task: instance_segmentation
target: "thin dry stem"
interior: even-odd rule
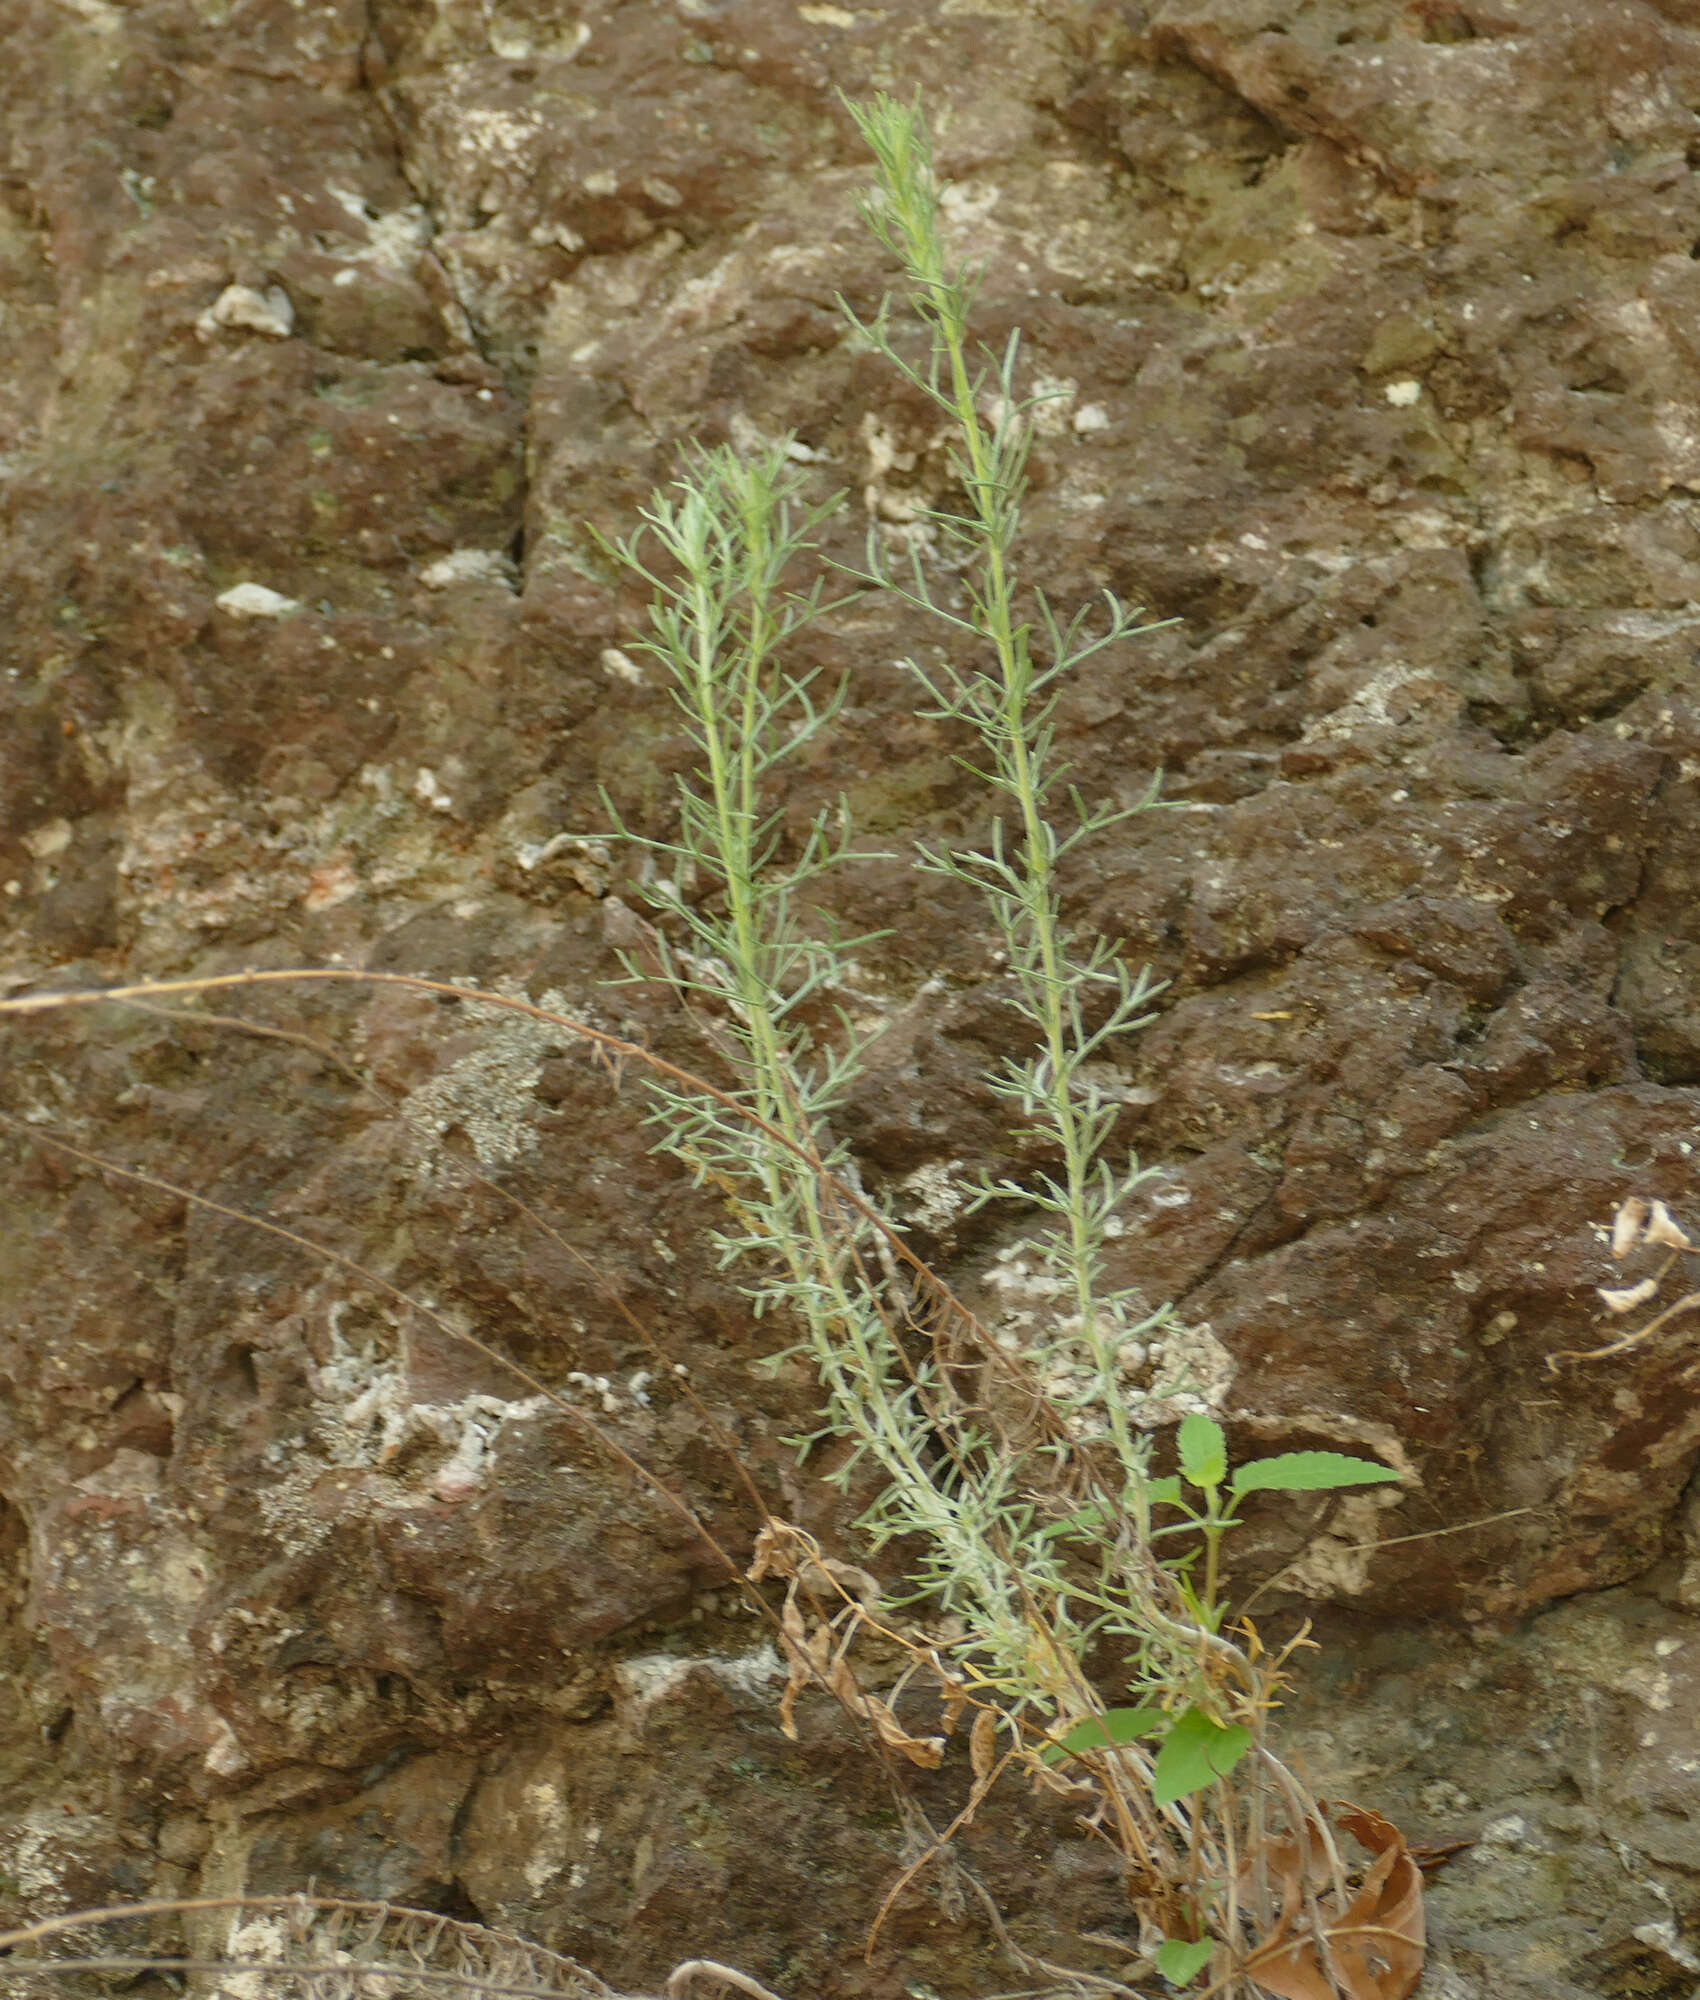
[[[1609,1344],[1590,1350],[1561,1350],[1549,1355],[1546,1360],[1549,1372],[1556,1374],[1565,1361],[1583,1362],[1612,1357],[1633,1350],[1652,1338],[1679,1315],[1700,1307],[1700,1291],[1688,1295],[1663,1310],[1643,1327]]]
[[[749,1976],[718,1961],[706,1959],[691,1959],[677,1966],[667,1980],[665,1990],[667,2000],[682,2000],[699,1979],[712,1978],[749,1996],[751,2000],[779,2000],[772,1990]]]

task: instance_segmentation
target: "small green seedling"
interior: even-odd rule
[[[1238,1501],[1253,1491],[1324,1491],[1397,1481],[1399,1473],[1375,1462],[1326,1451],[1285,1453],[1250,1462],[1229,1473],[1226,1437],[1220,1425],[1200,1413],[1185,1418],[1177,1435],[1182,1472],[1148,1483],[1149,1504],[1174,1508],[1186,1516],[1185,1521],[1153,1529],[1153,1538],[1193,1533],[1204,1538],[1206,1569],[1202,1590],[1194,1587],[1188,1574],[1193,1558],[1185,1555],[1164,1564],[1178,1580],[1189,1608],[1206,1630],[1219,1633],[1226,1611],[1221,1594],[1220,1551],[1227,1532],[1239,1523]],[[1172,1804],[1228,1776],[1254,1742],[1245,1724],[1221,1722],[1193,1702],[1173,1713],[1149,1702],[1138,1707],[1110,1709],[1079,1724],[1041,1749],[1041,1759],[1052,1766],[1082,1754],[1120,1748],[1160,1735],[1152,1772],[1152,1794],[1158,1806]],[[1077,1514],[1062,1526],[1085,1533],[1093,1524]],[[1194,1506],[1184,1495],[1186,1485],[1202,1494],[1202,1506]]]
[[[1227,1532],[1239,1523],[1238,1502],[1248,1493],[1259,1491],[1318,1492],[1399,1481],[1400,1473],[1380,1463],[1324,1450],[1278,1454],[1237,1467],[1229,1479],[1225,1433],[1209,1416],[1193,1414],[1184,1419],[1177,1434],[1181,1473],[1149,1482],[1150,1504],[1175,1508],[1188,1518],[1153,1530],[1153,1538],[1198,1533],[1205,1544],[1205,1577],[1201,1592],[1186,1586],[1192,1609],[1211,1631],[1219,1631],[1227,1609],[1221,1600],[1220,1551]],[[1188,1502],[1183,1486],[1196,1487],[1203,1495],[1202,1509]]]

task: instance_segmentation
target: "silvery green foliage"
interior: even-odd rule
[[[674,497],[658,496],[643,518],[667,565],[651,564],[642,537],[617,550],[654,588],[646,653],[661,666],[700,761],[678,787],[678,835],[664,842],[615,828],[658,866],[642,890],[659,924],[662,971],[710,1021],[713,1042],[735,1071],[737,1110],[679,1087],[654,1087],[665,1145],[725,1194],[740,1224],[718,1238],[724,1261],[750,1260],[749,1295],[760,1310],[779,1303],[795,1312],[826,1395],[825,1428],[857,1446],[836,1476],[847,1480],[864,1454],[876,1461],[885,1483],[870,1526],[878,1539],[916,1532],[927,1552],[917,1585],[967,1614],[989,1654],[1011,1672],[1028,1649],[1018,1576],[995,1546],[1014,1471],[988,1458],[971,1479],[944,1477],[930,1460],[939,1400],[934,1366],[900,1351],[873,1232],[839,1188],[851,1167],[827,1120],[867,1044],[842,1011],[830,1047],[816,1040],[805,1013],[840,982],[858,942],[804,929],[799,896],[851,853],[848,834],[821,815],[790,854],[770,791],[773,773],[833,719],[844,696],[786,673],[778,649],[822,611],[819,591],[796,592],[784,580],[821,516],[798,505],[798,477],[781,444],[746,458],[730,451],[691,453]],[[687,871],[696,881],[689,898],[676,885]]]
[[[713,1024],[748,1118],[683,1089],[657,1087],[665,1144],[726,1193],[741,1224],[719,1238],[726,1259],[756,1258],[750,1296],[797,1312],[826,1395],[825,1429],[848,1438],[881,1469],[884,1488],[866,1523],[877,1541],[919,1533],[924,1551],[913,1584],[965,1618],[963,1646],[1007,1698],[1051,1716],[1078,1708],[1083,1654],[1106,1628],[1145,1655],[1165,1624],[1152,1601],[1145,1435],[1130,1418],[1127,1355],[1165,1316],[1133,1321],[1126,1298],[1102,1284],[1103,1251],[1120,1206],[1145,1170],[1104,1157],[1117,1111],[1092,1069],[1147,1018],[1153,988],[1106,939],[1080,944],[1061,922],[1059,868],[1083,842],[1157,801],[1089,807],[1054,756],[1056,704],[1064,678],[1092,655],[1145,629],[1111,597],[1095,630],[1024,591],[1015,565],[1033,405],[1017,395],[1018,342],[977,365],[970,359],[971,278],[947,267],[938,232],[938,193],[924,124],[913,110],[883,100],[854,110],[879,169],[867,220],[905,268],[910,304],[931,332],[928,364],[916,369],[895,351],[886,310],[853,328],[930,396],[953,427],[953,470],[969,506],[922,517],[959,583],[956,605],[943,602],[915,543],[903,573],[892,573],[875,532],[860,585],[898,595],[954,628],[987,667],[911,667],[932,714],[968,725],[981,747],[974,765],[1000,810],[984,849],[923,848],[917,865],[971,883],[984,897],[1001,937],[1012,997],[1035,1046],[989,1080],[1015,1112],[1015,1132],[1056,1163],[1027,1180],[977,1184],[971,1200],[1017,1199],[1046,1219],[1034,1244],[1057,1292],[1057,1311],[1025,1362],[1046,1385],[1050,1422],[1018,1445],[991,1414],[963,1409],[921,1343],[897,1339],[892,1288],[868,1225],[833,1182],[852,1168],[830,1133],[830,1114],[865,1056],[866,1038],[839,1009],[836,1033],[819,1041],[805,1023],[842,982],[858,944],[824,928],[808,891],[854,853],[841,809],[788,843],[773,780],[837,715],[845,691],[787,671],[783,647],[824,610],[820,586],[800,591],[789,579],[830,507],[806,508],[786,447],[689,452],[681,480],[645,510],[645,533],[616,551],[653,589],[646,653],[660,666],[699,760],[678,786],[676,836],[641,839],[614,819],[652,864],[642,888],[663,936],[661,970]],[[1059,1512],[1046,1498],[1062,1473],[1088,1503]],[[1035,1602],[1052,1627],[1036,1640]]]
[[[909,665],[936,718],[966,724],[978,740],[982,762],[972,765],[1000,810],[984,849],[923,848],[919,866],[968,883],[984,897],[1000,934],[1015,1006],[1033,1034],[1033,1053],[1010,1060],[988,1080],[1021,1120],[1014,1135],[1036,1143],[1060,1165],[1022,1181],[985,1181],[975,1199],[1012,1198],[1050,1218],[1034,1241],[1064,1303],[1046,1353],[1033,1355],[1081,1434],[1107,1430],[1131,1481],[1140,1478],[1146,1453],[1129,1416],[1128,1350],[1167,1322],[1167,1310],[1130,1323],[1131,1294],[1105,1291],[1102,1253],[1126,1197],[1151,1174],[1134,1159],[1116,1166],[1105,1152],[1119,1111],[1093,1073],[1117,1044],[1146,1023],[1155,988],[1146,971],[1132,972],[1115,940],[1074,938],[1061,920],[1059,869],[1083,842],[1158,804],[1156,785],[1131,804],[1087,804],[1055,754],[1056,708],[1065,679],[1098,652],[1151,630],[1107,592],[1095,631],[1091,605],[1062,621],[1042,589],[1026,590],[1018,568],[1021,509],[1037,399],[1021,399],[1018,333],[1000,354],[971,359],[972,275],[946,260],[939,234],[939,192],[927,128],[913,108],[884,99],[850,108],[878,163],[879,187],[863,207],[869,226],[909,273],[912,303],[933,334],[925,366],[905,362],[890,339],[888,312],[854,326],[947,418],[954,438],[950,466],[968,504],[962,515],[931,508],[921,518],[954,575],[960,607],[942,600],[913,537],[903,572],[892,571],[875,528],[869,532],[867,579],[957,631],[966,657],[990,665]]]
[[[1181,1473],[1153,1479],[1135,1371],[1164,1320],[1105,1284],[1105,1248],[1146,1168],[1107,1155],[1119,1107],[1100,1082],[1108,1056],[1146,1021],[1155,989],[1110,940],[1075,938],[1062,918],[1060,870],[1084,842],[1158,803],[1154,788],[1131,802],[1088,803],[1057,756],[1058,699],[1068,676],[1098,652],[1148,631],[1113,596],[1064,620],[1017,569],[1034,402],[1018,393],[1019,341],[976,359],[968,330],[974,278],[945,259],[929,137],[918,110],[885,99],[850,108],[878,166],[865,218],[905,271],[907,303],[930,337],[920,365],[898,351],[889,304],[851,328],[931,400],[948,424],[961,511],[923,510],[897,562],[875,522],[863,569],[842,574],[938,619],[964,664],[908,665],[932,716],[964,727],[995,814],[983,846],[920,848],[917,866],[973,886],[989,910],[1029,1050],[989,1078],[1040,1169],[964,1189],[970,1206],[1010,1199],[1042,1218],[1032,1243],[1054,1310],[1019,1354],[1005,1351],[930,1273],[899,1268],[895,1228],[864,1197],[830,1117],[866,1057],[868,1037],[834,1001],[864,940],[838,937],[812,894],[823,877],[857,857],[842,806],[788,834],[777,779],[837,716],[845,692],[788,670],[782,649],[828,606],[790,581],[832,505],[809,510],[786,446],[688,453],[683,478],[645,512],[646,534],[616,551],[653,589],[647,654],[661,666],[698,758],[677,788],[677,834],[663,841],[615,828],[644,852],[660,970],[691,1006],[735,1079],[723,1098],[655,1084],[662,1143],[723,1194],[736,1221],[718,1240],[758,1308],[787,1307],[824,1389],[823,1431],[855,1446],[836,1478],[872,1461],[880,1492],[864,1523],[877,1543],[916,1537],[910,1589],[956,1620],[944,1651],[1017,1748],[1038,1762],[1088,1768],[1143,1894],[1183,1929],[1164,1943],[1164,1969],[1185,1982],[1205,1969],[1208,1941],[1266,1932],[1272,1909],[1261,1873],[1244,1908],[1237,1861],[1276,1827],[1322,1826],[1263,1738],[1278,1667],[1225,1634],[1220,1559],[1242,1493],[1366,1484],[1397,1475],[1332,1453],[1290,1454],[1229,1472],[1221,1428],[1196,1412],[1181,1429]],[[1138,1708],[1107,1707],[1086,1666],[1103,1640],[1120,1649]]]

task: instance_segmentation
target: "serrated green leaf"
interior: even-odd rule
[[[1252,1732],[1243,1725],[1221,1725],[1195,1707],[1189,1707],[1180,1714],[1162,1744],[1154,1767],[1152,1795],[1157,1806],[1165,1806],[1202,1789],[1230,1773],[1252,1744]]]
[[[1150,1504],[1165,1504],[1178,1505],[1182,1504],[1181,1480],[1178,1476],[1173,1475],[1150,1481],[1146,1490]]]
[[[1236,1494],[1260,1490],[1317,1491],[1397,1481],[1402,1475],[1380,1463],[1328,1451],[1307,1451],[1277,1455],[1238,1466],[1233,1475],[1232,1488]]]
[[[1226,1476],[1227,1464],[1225,1436],[1220,1426],[1207,1416],[1193,1413],[1185,1418],[1179,1428],[1178,1443],[1182,1472],[1187,1480],[1197,1486],[1208,1488],[1218,1487]]]
[[[1060,1739],[1041,1748],[1040,1759],[1050,1765],[1060,1762],[1069,1755],[1126,1744],[1150,1734],[1167,1720],[1165,1711],[1153,1705],[1108,1710],[1103,1716],[1090,1718],[1076,1725]]]
[[[1208,1965],[1215,1952],[1215,1941],[1206,1939],[1196,1942],[1166,1940],[1155,1952],[1155,1964],[1160,1974],[1174,1985],[1185,1987]]]

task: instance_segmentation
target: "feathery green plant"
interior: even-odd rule
[[[939,622],[960,659],[929,669],[908,661],[929,715],[968,730],[997,815],[986,846],[921,848],[916,865],[976,888],[1000,937],[1010,997],[1033,1049],[990,1078],[1024,1139],[1051,1163],[1025,1180],[984,1180],[962,1190],[964,1202],[1017,1201],[1042,1219],[1033,1247],[1057,1301],[1052,1325],[1016,1354],[944,1294],[901,1273],[871,1221],[831,1116],[866,1055],[868,1036],[834,1002],[865,939],[839,938],[811,899],[823,878],[857,857],[842,807],[789,838],[780,796],[785,764],[833,723],[845,694],[786,668],[784,647],[831,606],[789,580],[836,501],[808,507],[787,449],[689,451],[681,480],[644,512],[645,531],[615,551],[654,591],[646,652],[660,665],[699,759],[678,788],[676,837],[663,841],[614,825],[644,855],[661,972],[686,998],[736,1079],[719,1099],[674,1083],[653,1084],[662,1144],[724,1193],[737,1223],[719,1239],[759,1307],[788,1308],[824,1390],[824,1428],[873,1466],[881,1492],[865,1523],[877,1544],[914,1534],[924,1550],[910,1587],[961,1626],[947,1649],[915,1641],[954,1701],[977,1707],[976,1792],[1013,1758],[1041,1782],[1090,1784],[1099,1820],[1121,1847],[1158,1970],[1181,1985],[1214,1967],[1214,1992],[1236,1991],[1276,1946],[1343,1977],[1316,1885],[1347,1909],[1344,1873],[1324,1816],[1267,1745],[1267,1718],[1285,1659],[1264,1656],[1250,1627],[1229,1628],[1220,1553],[1243,1496],[1259,1489],[1320,1490],[1396,1479],[1386,1467],[1332,1453],[1289,1453],[1229,1470],[1222,1429],[1200,1412],[1180,1426],[1178,1475],[1152,1476],[1154,1405],[1192,1386],[1138,1380],[1168,1313],[1144,1315],[1105,1282],[1104,1251],[1126,1199],[1151,1170],[1108,1157],[1118,1104],[1097,1082],[1098,1066],[1147,1020],[1155,989],[1110,940],[1079,941],[1063,921],[1061,868],[1084,842],[1159,801],[1090,805],[1067,780],[1056,746],[1058,702],[1067,676],[1098,651],[1149,631],[1113,597],[1064,619],[1019,571],[1022,505],[1036,404],[1019,393],[1019,336],[991,356],[972,345],[973,274],[946,258],[928,130],[918,108],[883,98],[849,107],[877,165],[865,220],[904,270],[906,305],[928,337],[919,365],[898,350],[889,303],[850,327],[925,396],[947,425],[960,509],[927,508],[896,561],[876,520],[855,585],[893,595]],[[1308,1888],[1300,1934],[1269,1857],[1297,1853]],[[1120,1653],[1134,1706],[1105,1703],[1094,1670]],[[1007,1746],[994,1770],[985,1730]]]
[[[1155,786],[1133,806],[1089,806],[1072,787],[1066,793],[1068,832],[1057,830],[1066,769],[1054,757],[1055,713],[1064,680],[1092,655],[1147,630],[1107,592],[1103,630],[1088,633],[1088,606],[1063,626],[1042,590],[1031,593],[1047,660],[1035,661],[1033,627],[1018,616],[1023,590],[1017,559],[1032,413],[1045,398],[1022,400],[1018,392],[1019,334],[1012,334],[995,367],[975,366],[968,347],[974,284],[968,271],[947,265],[939,235],[937,189],[926,128],[913,109],[883,99],[851,110],[878,163],[879,191],[863,205],[868,226],[908,273],[911,302],[932,337],[925,366],[904,361],[890,338],[887,312],[851,325],[934,404],[955,432],[950,465],[968,500],[961,516],[934,507],[922,517],[948,555],[961,563],[967,609],[956,612],[942,601],[912,539],[905,581],[885,563],[876,525],[870,532],[868,580],[961,634],[971,659],[990,653],[991,666],[909,667],[932,705],[926,714],[971,728],[990,762],[979,774],[1011,819],[994,819],[989,850],[920,849],[918,866],[967,883],[983,894],[1002,940],[1015,1008],[1032,1030],[1036,1048],[989,1079],[1023,1121],[1015,1133],[1060,1155],[1060,1173],[982,1185],[976,1199],[1013,1198],[1054,1219],[1036,1245],[1071,1306],[1056,1335],[1065,1364],[1083,1352],[1088,1364],[1070,1407],[1109,1427],[1118,1459],[1130,1472],[1144,1461],[1124,1400],[1124,1349],[1164,1325],[1166,1310],[1128,1326],[1127,1296],[1103,1290],[1102,1250],[1124,1200],[1149,1174],[1134,1160],[1118,1171],[1105,1155],[1119,1108],[1094,1081],[1089,1065],[1146,1022],[1154,988],[1147,972],[1132,973],[1115,942],[1098,937],[1082,947],[1061,920],[1059,870],[1066,857],[1093,836],[1158,804]]]

